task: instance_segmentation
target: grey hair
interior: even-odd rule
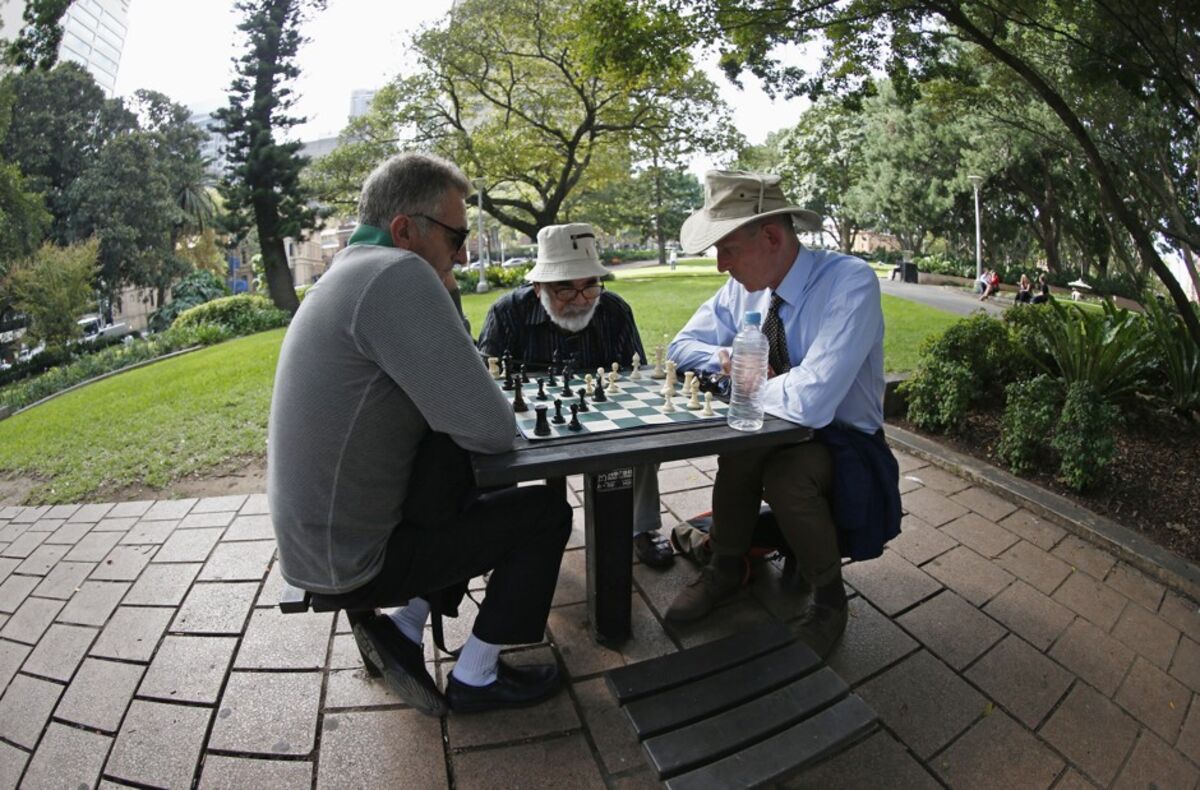
[[[471,184],[458,167],[441,157],[425,153],[409,152],[392,156],[376,167],[364,182],[359,202],[359,223],[386,229],[397,215],[425,214],[435,216],[439,213],[443,199],[448,191],[454,190],[466,195],[472,191]]]

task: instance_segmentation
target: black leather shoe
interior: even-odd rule
[[[650,531],[636,534],[633,541],[635,553],[640,562],[650,567],[657,568],[665,568],[671,566],[674,561],[674,552],[669,540],[661,536],[655,531]]]
[[[392,692],[416,709],[427,715],[441,718],[447,711],[446,701],[426,669],[421,647],[404,636],[388,616],[375,615],[352,625],[352,631],[368,673],[374,677],[382,676]]]
[[[457,713],[473,713],[499,709],[525,707],[535,705],[555,695],[562,687],[557,665],[549,664],[514,667],[499,661],[497,669],[497,679],[487,686],[476,687],[459,682],[451,671],[446,688],[446,696],[450,709]]]
[[[800,640],[809,646],[823,660],[827,659],[841,639],[848,621],[848,605],[844,603],[839,607],[814,603],[810,604],[795,625],[794,630]]]

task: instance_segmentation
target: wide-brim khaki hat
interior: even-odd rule
[[[546,226],[539,231],[537,237],[538,248],[536,264],[526,275],[526,280],[533,282],[556,282],[606,276],[611,272],[600,263],[596,245],[595,232],[589,223],[570,223],[572,224]]]
[[[709,170],[705,177],[705,205],[685,220],[680,230],[680,243],[685,252],[698,253],[707,249],[724,237],[750,222],[774,215],[791,214],[795,216],[795,225],[799,230],[818,231],[822,230],[822,217],[815,212],[793,205],[784,197],[779,176],[741,171]]]

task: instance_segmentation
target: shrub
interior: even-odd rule
[[[1154,355],[1150,363],[1155,373],[1166,383],[1166,400],[1177,413],[1191,420],[1200,409],[1200,348],[1192,340],[1180,315],[1158,303],[1156,299],[1152,298],[1147,300],[1144,316]],[[1200,307],[1193,307],[1200,316]]]
[[[961,426],[972,404],[978,400],[980,391],[976,377],[969,367],[951,360],[936,357],[921,361],[913,377],[900,386],[908,402],[908,419],[922,429],[937,432],[957,431]]]
[[[997,455],[1006,462],[1014,473],[1025,473],[1041,467],[1046,460],[1061,406],[1062,392],[1060,384],[1044,373],[1030,380],[1013,382],[1006,389],[1006,405],[1002,420],[1002,433],[997,448]]]
[[[211,272],[204,270],[197,270],[189,274],[172,287],[172,301],[154,312],[149,321],[149,328],[154,331],[167,330],[181,313],[193,307],[230,294],[229,290],[222,279]]]
[[[975,262],[940,253],[930,255],[915,257],[914,261],[920,271],[925,272],[971,278],[975,276]]]
[[[243,294],[213,300],[184,311],[172,324],[172,328],[196,327],[202,324],[215,324],[223,327],[233,336],[246,335],[287,325],[291,317],[287,313],[275,307],[266,296]]]
[[[1075,381],[1068,387],[1062,411],[1051,444],[1060,456],[1059,478],[1070,487],[1080,492],[1098,480],[1115,455],[1114,429],[1120,419],[1120,413],[1089,381]]]
[[[909,403],[908,417],[916,425],[927,430],[954,431],[960,427],[968,411],[974,406],[989,399],[999,404],[1003,397],[1004,387],[1008,382],[1029,377],[1005,323],[980,313],[952,324],[942,335],[929,338],[921,345],[917,367],[912,378],[901,387]]]

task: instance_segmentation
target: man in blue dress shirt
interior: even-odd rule
[[[881,554],[883,543],[899,531],[898,470],[883,438],[883,320],[877,275],[863,260],[837,252],[803,248],[796,230],[821,231],[821,216],[788,203],[774,175],[711,170],[706,176],[706,205],[687,219],[680,232],[683,250],[696,253],[715,245],[718,269],[731,275],[723,287],[698,310],[669,346],[669,356],[681,369],[730,372],[730,345],[747,311],[764,315],[763,331],[771,342],[770,368],[762,402],[767,413],[816,429],[814,441],[720,456],[713,492],[712,560],[674,600],[665,616],[678,623],[699,619],[746,581],[749,572],[745,558],[763,499],[770,505],[805,579],[813,588],[813,599],[798,623],[799,636],[824,658],[831,652],[845,628],[848,608],[841,576],[841,556],[864,559]]]

